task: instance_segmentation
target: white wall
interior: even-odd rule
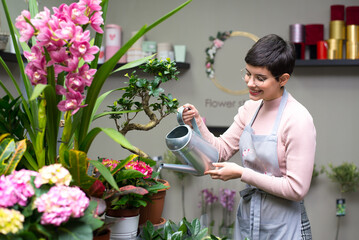
[[[260,0],[245,1],[237,0],[193,0],[188,6],[165,22],[146,34],[147,39],[159,42],[170,42],[174,44],[185,44],[187,48],[187,60],[191,65],[190,69],[181,71],[180,80],[163,86],[183,103],[189,102],[195,104],[210,126],[229,126],[237,110],[236,108],[212,108],[205,104],[206,99],[221,101],[238,101],[245,100],[247,96],[234,96],[217,89],[205,74],[205,48],[210,45],[208,37],[213,36],[220,30],[247,31],[260,37],[270,33],[277,33],[288,40],[289,25],[295,23],[325,23],[325,38],[328,38],[330,14],[330,5],[343,4],[347,6],[358,5],[358,1],[352,0],[335,1],[331,0],[274,0],[270,1]],[[344,161],[353,162],[359,166],[357,140],[359,132],[357,121],[359,110],[357,106],[359,99],[359,67],[297,67],[287,87],[288,91],[298,100],[306,106],[313,116],[317,130],[317,146],[316,165],[321,166],[330,163],[337,165]],[[335,201],[339,194],[335,185],[323,174],[313,184],[305,201],[312,227],[313,239],[334,239],[336,231]],[[137,30],[144,24],[149,24],[185,1],[164,0],[140,1],[141,0],[121,1],[111,0],[107,23],[115,23],[122,26],[125,41],[129,38],[131,32]],[[252,42],[240,37],[234,37],[227,41],[216,57],[216,75],[218,80],[229,89],[243,89],[237,72],[244,65],[243,57]],[[189,176],[185,179],[186,189],[185,205],[187,218],[192,219],[201,215],[198,206],[200,191],[205,188],[213,188],[216,192],[220,188],[229,188],[239,191],[245,186],[238,179],[225,182],[211,180],[208,176],[198,177]],[[175,115],[164,120],[158,127],[149,132],[130,132],[127,136],[132,143],[153,156],[162,155],[166,150],[164,139],[166,134],[177,125]],[[167,194],[163,217],[176,221],[182,218],[180,183],[170,171],[163,170],[163,177],[169,180],[171,187]],[[345,195],[347,202],[347,216],[341,219],[340,240],[357,239],[356,224],[359,220],[359,193]],[[91,158],[103,157],[122,158],[129,153],[101,134],[92,146],[89,154]],[[123,73],[117,73],[106,82],[102,92],[121,86]],[[94,124],[104,127],[115,127],[110,119],[102,119]],[[221,212],[217,204],[216,215],[216,223],[221,222]],[[118,95],[107,100],[102,106],[110,105]],[[5,73],[1,69],[0,76],[6,80]],[[234,157],[232,161],[239,162],[239,157]],[[12,64],[11,68],[16,70],[16,65]]]

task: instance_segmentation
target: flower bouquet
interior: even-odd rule
[[[80,188],[76,186],[70,186],[72,178],[68,170],[61,166],[61,164],[53,164],[41,168],[38,172],[24,169],[16,171],[9,175],[0,177],[0,239],[24,239],[28,240],[35,239],[92,239],[93,231],[103,225],[103,221],[96,217],[93,213],[97,203],[92,202]]]

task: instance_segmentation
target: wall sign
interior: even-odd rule
[[[211,47],[206,48],[206,71],[207,75],[212,81],[216,87],[225,92],[229,94],[236,95],[243,95],[248,93],[248,89],[238,90],[232,90],[227,88],[220,84],[220,82],[216,79],[215,74],[214,68],[215,56],[218,50],[223,47],[224,43],[225,40],[231,37],[237,37],[237,36],[251,38],[254,42],[258,41],[259,38],[253,34],[247,32],[235,31],[227,31],[225,32],[218,32],[216,37],[210,36],[209,39],[212,43]]]

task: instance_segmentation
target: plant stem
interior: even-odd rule
[[[336,217],[338,218],[337,225],[336,238],[334,239],[338,240],[339,231],[340,225],[340,217]]]

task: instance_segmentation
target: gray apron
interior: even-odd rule
[[[247,184],[247,188],[240,192],[241,198],[239,205],[235,227],[235,239],[243,240],[247,237],[251,240],[258,240],[271,239],[269,240],[295,239],[299,240],[301,237],[301,209],[300,202],[291,201],[283,198],[277,197]],[[277,133],[282,114],[286,105],[288,97],[288,92],[284,90],[273,129],[270,135],[255,135],[253,130],[252,125],[263,103],[259,106],[250,123],[245,128],[240,138],[239,145],[239,149],[242,159],[242,163],[244,167],[253,169],[258,172],[272,176],[278,177],[282,176],[278,163],[277,148]]]

